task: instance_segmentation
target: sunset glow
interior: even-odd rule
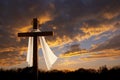
[[[46,37],[45,38],[48,44],[51,48],[55,55],[57,55],[58,59],[53,66],[52,69],[65,70],[75,70],[79,68],[91,68],[96,69],[100,67],[105,65],[109,67],[118,66],[120,66],[120,1],[118,0],[33,0],[35,1],[29,0],[0,0],[0,54],[0,68],[10,69],[11,68],[22,68],[27,67],[26,60],[27,49],[28,43],[28,38],[18,38],[17,33],[20,32],[27,32],[31,31],[32,27],[32,18],[37,17],[39,21],[41,31],[52,31],[54,32],[54,36]],[[47,69],[43,57],[41,49],[41,45],[39,45],[39,69],[43,69],[45,70]]]

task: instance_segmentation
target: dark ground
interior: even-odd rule
[[[81,68],[75,71],[60,71],[56,70],[48,71],[49,72],[45,71],[41,71],[40,69],[39,74],[38,80],[120,80],[120,67],[114,67],[110,69],[109,70],[106,66],[102,66],[104,67],[100,67],[98,70],[90,69],[85,69]],[[0,69],[0,80],[33,80],[32,77],[32,68],[23,68],[25,69],[10,70],[6,70]]]

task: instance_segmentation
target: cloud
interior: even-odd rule
[[[114,35],[113,37],[106,41],[98,45],[92,49],[90,50],[93,51],[100,51],[108,49],[111,49],[120,50],[120,44],[119,46],[120,42],[120,35],[118,34],[119,35]]]
[[[80,55],[86,53],[87,53],[89,52],[85,49],[81,49],[79,44],[73,44],[75,45],[71,45],[66,52],[59,55],[59,56],[63,58],[66,57],[70,57]]]
[[[15,47],[17,48],[13,47],[7,47],[9,48],[4,48],[0,49],[0,66],[3,67],[8,66],[6,67],[11,66],[21,64],[24,62],[25,62],[26,56],[25,52],[27,49],[27,47]]]
[[[25,55],[19,55],[18,51],[11,51],[11,53],[9,52],[4,52],[0,53],[1,57],[0,55],[0,66],[2,67],[9,66],[7,67],[20,64],[24,62],[25,62],[25,57],[26,59]],[[3,54],[4,54],[4,55],[3,56]]]
[[[119,46],[120,42],[119,39],[120,35],[118,34],[117,34],[113,36],[104,42],[93,46],[90,51],[90,56],[87,57],[87,59],[95,59],[107,57],[112,57],[110,58],[115,57],[116,57],[120,56],[120,44]]]
[[[87,25],[89,24],[84,24],[84,28],[83,26],[81,29],[85,34],[87,37],[88,38],[92,36],[97,36],[105,32],[112,30],[114,28],[113,25],[105,25],[91,26]]]
[[[110,59],[119,59],[120,54],[120,50],[111,49],[107,49],[102,51],[89,53],[89,56],[81,58],[80,59],[84,61],[97,61],[97,59],[109,58]]]
[[[53,4],[55,9],[54,10],[54,19],[46,23],[46,26],[42,29],[46,29],[48,26],[49,25],[56,28],[57,29],[53,30],[55,33],[54,40],[58,39],[56,38],[58,37],[63,38],[63,34],[70,39],[72,40],[70,41],[74,41],[79,40],[77,41],[83,40],[92,36],[101,34],[107,31],[112,30],[115,28],[114,24],[118,22],[119,22],[119,7],[120,7],[118,3],[120,2],[112,1],[113,0],[107,1],[109,0],[105,1],[101,0],[102,1],[97,1],[93,0],[88,2],[86,1],[78,0],[74,1],[74,4],[71,0],[59,1],[55,0],[52,4]],[[87,29],[91,31],[87,33],[86,32],[86,26],[87,24]],[[51,41],[54,39],[52,38],[50,41]],[[62,32],[62,33],[60,32],[61,30]],[[63,43],[58,43],[61,44]],[[99,5],[96,5],[97,4]]]

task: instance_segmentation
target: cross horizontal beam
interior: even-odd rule
[[[45,32],[30,32],[22,33],[18,33],[18,37],[27,37],[40,36],[52,36],[53,34],[53,32],[51,31],[47,31]]]

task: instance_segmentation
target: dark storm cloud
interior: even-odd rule
[[[16,46],[19,44],[15,44],[17,43],[15,37],[11,37],[15,35],[14,30],[16,28],[20,28],[26,25],[32,24],[31,23],[32,20],[31,20],[33,17],[40,16],[40,15],[46,13],[44,12],[48,10],[45,9],[48,9],[49,11],[48,2],[47,0],[33,0],[35,1],[31,0],[27,1],[28,0],[11,0],[13,1],[7,0],[1,0],[0,3],[1,4],[0,7],[1,8],[0,11],[0,21],[1,23],[0,28],[0,32],[1,38],[0,36],[1,42],[2,45],[2,43],[7,46],[7,47],[10,45],[6,45],[6,44],[10,43],[8,44],[12,44],[10,46],[12,45]],[[13,44],[11,43],[13,42],[14,42]],[[1,47],[3,46],[0,46],[0,48]]]
[[[101,24],[108,24],[114,22],[118,22],[120,19],[120,0],[90,0],[92,1],[86,0],[87,1],[83,0],[11,0],[0,0],[0,50],[5,49],[10,47],[14,47],[15,48],[17,46],[22,47],[26,47],[27,45],[27,40],[21,39],[20,43],[16,40],[17,36],[15,35],[16,29],[22,28],[25,26],[30,25],[33,17],[41,17],[39,16],[46,14],[44,13],[48,13],[53,19],[49,21],[44,24],[42,24],[44,30],[54,27],[56,27],[54,30],[55,35],[54,37],[54,41],[57,37],[63,38],[63,36],[66,36],[73,40],[75,36],[80,34],[83,36],[87,33],[85,33],[79,28],[83,27],[83,23],[84,23],[88,24],[88,28],[91,26],[95,26],[95,27]],[[11,54],[14,52],[7,52]],[[53,39],[51,39],[52,40],[53,42]]]
[[[83,31],[79,29],[84,26],[83,22],[84,23],[88,24],[88,28],[91,27],[91,26],[96,28],[97,27],[102,24],[102,25],[106,25],[111,24],[120,20],[120,13],[119,15],[120,9],[119,10],[120,6],[120,0],[97,0],[99,1],[93,0],[89,1],[89,2],[81,0],[74,0],[76,1],[70,0],[56,0],[51,4],[53,4],[55,8],[54,11],[54,15],[55,15],[53,20],[48,22],[49,23],[46,23],[47,26],[45,27],[43,28],[45,28],[49,25],[52,25],[57,27],[55,31],[56,35],[57,36],[58,36],[62,37],[64,33],[64,35],[66,35],[71,38],[74,39],[73,37],[79,34],[83,34],[84,36],[84,32],[81,32]],[[62,30],[62,34],[61,32]]]

